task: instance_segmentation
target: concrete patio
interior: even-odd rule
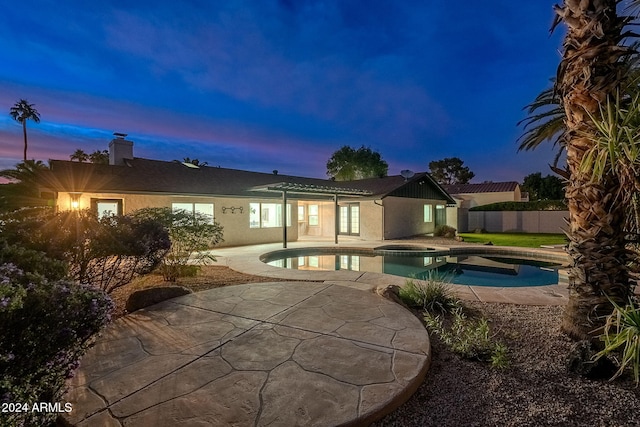
[[[383,274],[353,271],[299,271],[272,267],[261,262],[258,257],[265,252],[281,249],[281,244],[216,249],[217,263],[242,272],[274,278],[274,282],[223,287],[175,298],[118,319],[85,356],[66,399],[74,405],[68,420],[80,426],[269,425],[279,426],[334,425],[366,425],[396,408],[408,399],[424,379],[430,363],[430,346],[427,332],[419,320],[403,307],[377,295],[376,289],[390,285],[403,285],[406,279]],[[567,303],[567,288],[563,285],[522,288],[498,288],[452,285],[458,296],[465,300],[543,305]],[[326,242],[293,242],[289,247],[332,246]],[[370,247],[377,243],[351,240],[341,246]],[[317,282],[282,282],[277,279],[312,280]]]
[[[79,426],[227,426],[266,425],[291,426],[366,425],[402,404],[422,382],[429,366],[430,350],[428,335],[418,319],[402,307],[371,292],[328,282],[283,282],[231,286],[197,293],[170,300],[126,316],[116,321],[84,358],[66,399],[74,405],[68,420]]]

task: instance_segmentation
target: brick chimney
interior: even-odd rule
[[[125,165],[125,159],[133,159],[133,142],[125,139],[127,136],[127,134],[121,133],[114,133],[115,138],[109,143],[109,165]]]

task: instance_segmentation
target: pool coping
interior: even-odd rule
[[[389,286],[404,286],[407,278],[381,273],[346,271],[323,271],[291,270],[268,265],[261,261],[266,254],[284,251],[292,253],[306,248],[330,252],[338,249],[342,251],[354,251],[373,250],[379,246],[400,245],[435,249],[429,253],[457,254],[472,252],[476,253],[525,257],[558,262],[564,265],[568,265],[568,256],[559,250],[500,246],[473,245],[469,244],[447,246],[439,244],[419,243],[413,242],[409,244],[405,241],[390,241],[385,243],[369,241],[356,241],[335,245],[329,245],[325,242],[290,242],[289,248],[283,249],[280,244],[269,244],[217,249],[211,252],[219,258],[215,264],[227,266],[232,269],[243,273],[268,277],[276,279],[322,281],[344,285],[379,293]],[[531,305],[565,305],[568,300],[568,285],[562,280],[566,275],[566,271],[560,270],[561,279],[558,284],[554,285],[511,288],[461,285],[447,285],[460,299],[469,301]]]

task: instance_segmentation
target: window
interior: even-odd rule
[[[309,205],[308,208],[309,215],[308,219],[310,227],[311,226],[318,226],[319,224],[319,206],[317,205]]]
[[[250,221],[250,228],[265,228],[282,227],[282,204],[272,203],[250,203],[250,213],[249,217]],[[287,226],[291,226],[291,205],[287,203],[286,214],[286,220]]]
[[[357,255],[339,255],[339,265],[341,270],[359,271],[360,267],[359,256]]]
[[[425,204],[424,207],[424,222],[433,222],[433,206],[429,204]]]
[[[172,209],[174,212],[179,210],[183,210],[193,214],[198,213],[205,216],[210,224],[214,224],[214,204],[210,203],[172,203]]]
[[[99,219],[105,216],[122,215],[123,211],[123,204],[122,199],[91,199],[92,208],[97,214]]]
[[[305,219],[305,207],[301,205],[299,206],[298,207],[298,221],[304,221]]]

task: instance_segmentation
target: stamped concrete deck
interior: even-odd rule
[[[129,315],[116,321],[84,358],[66,399],[74,405],[68,420],[80,426],[217,426],[248,426],[366,425],[396,408],[414,392],[423,380],[430,362],[429,337],[418,319],[400,306],[376,295],[375,288],[404,284],[406,279],[378,273],[347,271],[296,271],[269,266],[259,261],[259,254],[281,249],[279,243],[246,247],[217,249],[218,263],[242,272],[275,278],[273,283],[250,284],[214,289],[173,299]],[[451,285],[460,298],[474,301],[545,305],[567,303],[567,287],[562,285],[521,288],[497,288]],[[374,247],[380,243],[351,240],[340,245],[350,247]],[[334,246],[326,242],[294,242],[289,247]],[[277,279],[314,280],[319,282],[278,282]]]
[[[80,426],[250,426],[365,425],[391,411],[407,399],[424,379],[430,360],[430,346],[426,331],[417,318],[398,305],[362,288],[370,286],[346,281],[341,283],[286,282],[240,285],[214,289],[173,299],[126,316],[116,321],[84,358],[66,399],[74,405],[68,420]]]

